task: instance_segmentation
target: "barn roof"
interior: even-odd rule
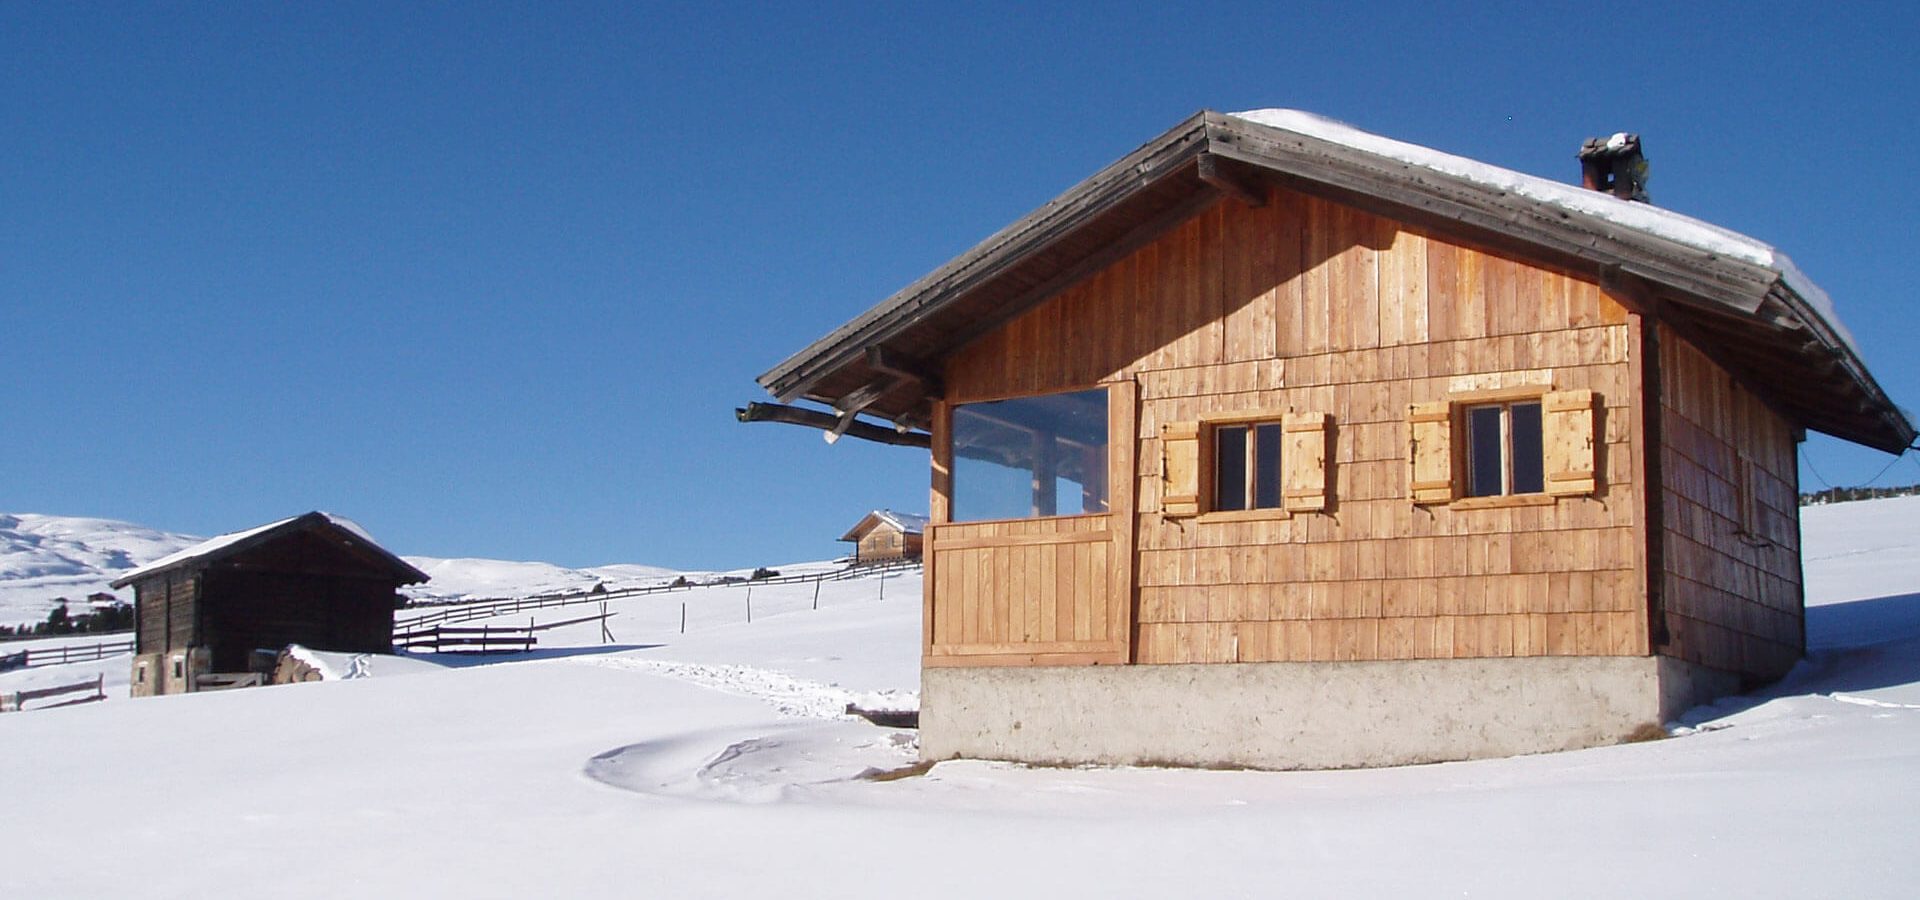
[[[1235,113],[1199,112],[762,374],[758,382],[781,402],[805,399],[915,427],[925,424],[927,397],[938,395],[937,361],[1167,231],[1225,195],[1254,193],[1274,184],[1471,239],[1597,279],[1611,291],[1667,322],[1805,427],[1894,453],[1914,442],[1916,429],[1870,374],[1828,297],[1783,254],[1763,242],[1674,212],[1374,135],[1312,114],[1286,109]]]
[[[874,528],[884,523],[890,525],[904,534],[922,534],[929,520],[927,516],[901,513],[886,509],[872,511],[865,516],[851,529],[838,540],[843,541],[857,541]]]
[[[349,519],[323,512],[315,511],[242,531],[221,535],[161,558],[129,572],[112,582],[111,587],[118,588],[162,574],[181,569],[202,569],[220,560],[299,531],[317,531],[351,551],[391,570],[398,584],[427,582],[429,576],[378,545],[366,531]]]

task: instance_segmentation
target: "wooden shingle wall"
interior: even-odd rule
[[[965,402],[1103,383],[1137,382],[1135,617],[1133,661],[1148,663],[1648,653],[1645,601],[1638,566],[1630,444],[1627,313],[1589,280],[1545,269],[1316,198],[1276,189],[1261,208],[1221,201],[1149,245],[967,346],[946,361],[947,400]],[[1493,508],[1412,504],[1407,485],[1408,405],[1464,392],[1530,386],[1594,392],[1600,474],[1596,494]],[[1327,414],[1328,495],[1322,512],[1161,515],[1160,426],[1252,410]],[[940,571],[929,592],[964,589]],[[1001,602],[982,592],[969,602]]]
[[[858,540],[856,555],[859,560],[895,559],[906,555],[902,532],[889,526],[881,525],[875,527]]]
[[[1760,679],[1778,678],[1791,668],[1804,651],[1803,602],[1799,548],[1797,449],[1792,427],[1699,350],[1670,335],[1661,344],[1664,535],[1664,603],[1669,634],[1668,655]]]

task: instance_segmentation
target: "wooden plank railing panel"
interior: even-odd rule
[[[1063,662],[1122,661],[1126,651],[1125,623],[1111,622],[1112,567],[1114,536],[1105,517],[1092,516],[1024,521],[1017,530],[995,522],[995,527],[937,531],[928,546],[938,578],[930,612],[932,634],[926,657],[941,664],[964,664],[964,657],[990,661],[1059,659]]]

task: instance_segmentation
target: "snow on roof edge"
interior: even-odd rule
[[[885,519],[905,533],[922,533],[929,520],[928,516],[895,512],[889,509],[875,511],[881,517]]]
[[[216,536],[123,573],[113,581],[117,585],[126,584],[155,572],[174,566],[187,560],[210,554],[265,532],[281,527],[312,513],[285,518],[252,528]],[[349,531],[375,547],[380,546],[362,526],[348,518],[321,511],[317,513],[326,518],[329,522]]]
[[[1661,207],[1621,199],[1607,193],[1520,172],[1371,133],[1351,125],[1310,112],[1281,108],[1267,108],[1228,113],[1233,118],[1334,143],[1533,200],[1559,209],[1588,216],[1708,252],[1772,269],[1833,331],[1857,359],[1861,357],[1856,341],[1839,317],[1832,299],[1774,246],[1738,232]]]

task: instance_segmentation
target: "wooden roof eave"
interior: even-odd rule
[[[1781,278],[1773,287],[1768,299],[1783,308],[1811,336],[1801,352],[1813,356],[1822,364],[1836,369],[1844,375],[1844,384],[1851,388],[1855,407],[1872,419],[1871,427],[1843,432],[1821,427],[1814,429],[1889,453],[1898,454],[1911,447],[1920,436],[1906,414],[1896,406],[1853,349],[1851,343],[1840,336],[1823,316]]]

